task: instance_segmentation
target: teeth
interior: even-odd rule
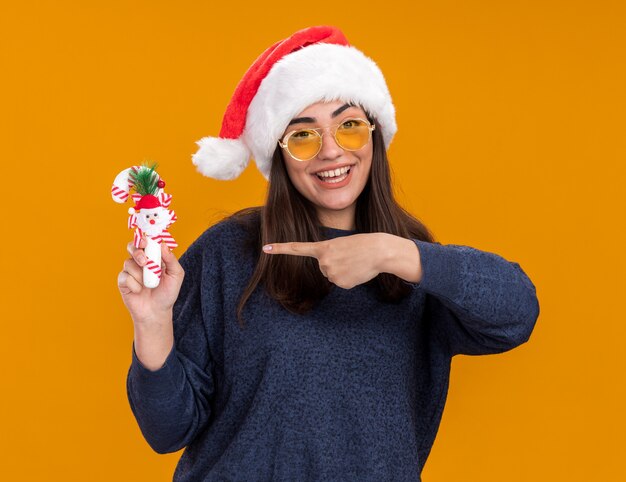
[[[343,166],[345,167],[334,169],[336,170],[331,170],[320,172],[317,173],[318,176],[323,177],[333,177],[341,175],[349,171],[350,167],[351,166]]]
[[[337,183],[342,181],[347,178],[347,174],[344,174],[339,177],[333,178],[327,178],[322,182],[329,183]]]

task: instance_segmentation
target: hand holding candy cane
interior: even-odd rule
[[[156,165],[149,167],[145,166],[134,166],[119,173],[115,179],[111,191],[113,200],[119,203],[124,203],[129,197],[130,191],[133,187],[137,192],[131,196],[136,205],[129,210],[128,228],[135,228],[134,245],[137,249],[142,238],[146,238],[145,254],[147,261],[143,269],[143,285],[148,288],[158,287],[161,276],[161,244],[165,244],[171,249],[178,245],[167,229],[177,218],[175,212],[168,209],[172,196],[167,194],[163,191],[165,183],[158,175],[155,170]]]
[[[131,257],[125,260],[123,269],[118,275],[118,286],[124,302],[136,324],[164,323],[171,320],[173,306],[178,296],[184,277],[184,271],[176,257],[164,243],[160,244],[163,269],[162,275],[158,288],[148,289],[144,286],[143,277],[143,268],[147,261],[144,250],[147,244],[147,240],[141,237],[138,249],[132,241],[128,243],[127,249]]]

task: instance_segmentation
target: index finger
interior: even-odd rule
[[[130,241],[127,245],[127,250],[136,262],[142,267],[146,260],[144,250],[148,242],[143,238],[141,238],[140,243],[140,248],[136,248],[133,241]]]
[[[263,246],[263,251],[269,254],[282,254],[314,257],[318,257],[320,250],[320,244],[323,242],[288,242],[286,243],[273,243]]]
[[[145,238],[141,238],[139,246],[139,248],[136,248],[133,241],[131,241],[127,243],[127,251],[132,255],[136,250],[141,249],[143,250],[146,246],[147,244],[147,240],[146,242]]]

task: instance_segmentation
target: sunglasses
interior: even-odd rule
[[[322,130],[326,128],[335,128],[331,131],[338,146],[345,150],[351,151],[355,151],[367,145],[371,138],[371,133],[376,127],[365,119],[357,118],[349,118],[338,124],[324,127],[314,128],[306,128],[292,131],[285,135],[283,139],[278,141],[280,147],[286,150],[291,157],[299,161],[307,161],[314,158],[320,151],[322,147]]]

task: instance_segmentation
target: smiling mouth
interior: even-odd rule
[[[329,175],[315,174],[321,181],[329,184],[341,182],[347,178],[351,170],[352,166],[349,166],[346,170],[342,169],[339,171],[342,171],[338,174],[333,173]]]

